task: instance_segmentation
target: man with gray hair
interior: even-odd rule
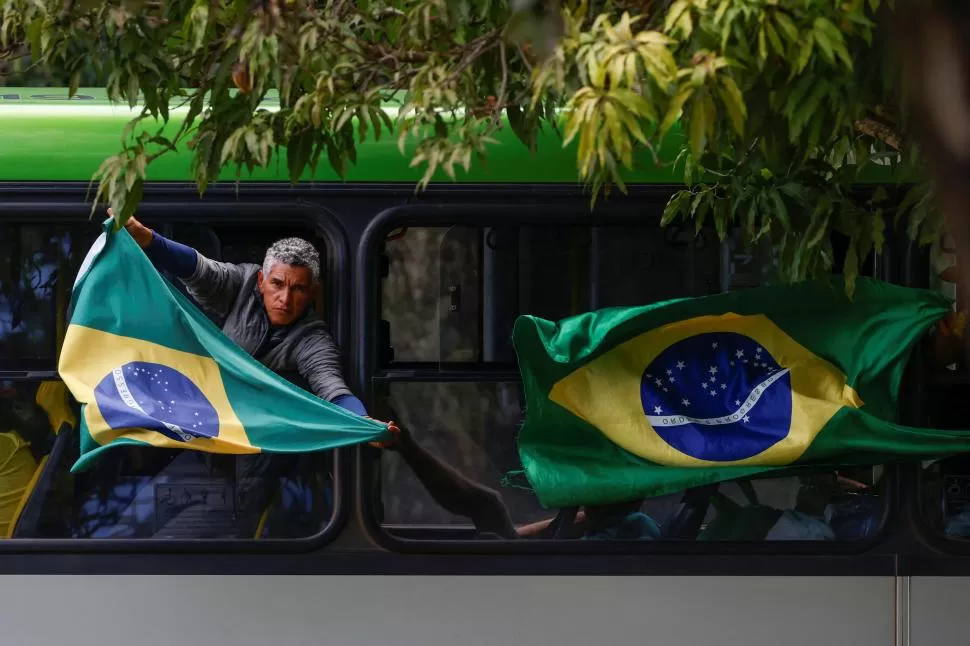
[[[262,364],[293,383],[324,399],[360,415],[367,415],[363,405],[351,392],[343,379],[340,354],[325,325],[310,308],[314,287],[320,278],[320,256],[311,243],[299,238],[283,238],[270,246],[261,266],[249,263],[237,264],[220,262],[207,258],[196,250],[166,238],[131,217],[124,226],[156,267],[169,272],[184,283],[190,295],[205,309],[216,315],[222,322],[223,332]]]

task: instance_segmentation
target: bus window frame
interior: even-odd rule
[[[356,257],[355,319],[358,323],[355,358],[357,388],[371,401],[378,381],[508,381],[508,369],[491,371],[482,366],[434,373],[425,362],[408,366],[379,364],[381,297],[380,247],[387,233],[401,227],[575,225],[602,227],[633,224],[648,216],[643,213],[656,204],[661,212],[667,195],[658,191],[640,199],[639,209],[613,209],[610,204],[601,204],[593,215],[586,195],[565,204],[538,201],[530,204],[492,202],[480,204],[454,202],[401,205],[383,210],[370,221],[359,242]],[[862,555],[886,547],[895,528],[899,496],[899,481],[895,464],[884,464],[883,511],[877,531],[865,539],[845,541],[765,541],[761,542],[655,541],[620,540],[608,541],[557,540],[551,539],[507,540],[459,539],[427,540],[398,537],[389,532],[375,517],[375,493],[380,494],[380,457],[379,449],[359,445],[356,449],[357,512],[364,533],[380,547],[393,552],[415,554],[441,553],[458,554],[594,554],[786,556]],[[554,211],[555,215],[542,214],[544,209]],[[550,510],[551,517],[559,510]]]
[[[931,567],[928,575],[957,574],[950,569],[956,564],[960,566],[958,574],[964,576],[970,573],[970,562],[965,561],[943,560],[945,572],[935,569],[939,563],[939,557],[970,557],[970,538],[964,539],[948,537],[932,526],[924,512],[927,500],[924,494],[927,483],[927,475],[919,463],[901,465],[899,471],[900,491],[910,492],[900,504],[908,517],[914,539],[931,550],[933,555],[918,555],[913,558]],[[924,289],[930,289],[930,253],[928,248],[920,246],[914,241],[907,240],[903,249],[899,250],[902,261],[899,270],[901,284],[908,287]],[[914,371],[908,384],[903,385],[916,393],[911,407],[904,412],[908,423],[919,424],[925,420],[926,391],[936,386],[954,382],[967,383],[967,377],[962,374],[952,376],[945,373],[931,373],[924,371]],[[922,357],[929,349],[921,344],[914,348],[913,355],[918,364],[922,364]]]
[[[305,226],[319,233],[326,247],[326,281],[324,285],[325,319],[336,342],[348,358],[349,345],[351,282],[350,246],[348,238],[336,215],[323,205],[295,200],[282,202],[277,195],[272,200],[245,202],[228,201],[218,192],[202,200],[192,201],[183,199],[168,200],[154,192],[146,194],[146,201],[139,205],[138,216],[159,225],[197,220],[212,224],[224,223],[269,225],[283,223]],[[12,538],[0,541],[0,553],[107,553],[302,554],[320,550],[335,541],[345,528],[350,517],[353,482],[350,471],[352,456],[347,448],[333,451],[333,512],[329,521],[320,531],[310,536],[292,539],[137,539]],[[87,224],[95,228],[100,220],[91,216],[91,205],[58,197],[53,201],[0,202],[0,223],[15,225]],[[32,382],[60,378],[55,366],[54,371],[0,371],[0,379]],[[350,360],[344,377],[351,379]]]

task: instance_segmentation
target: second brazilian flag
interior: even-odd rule
[[[626,501],[794,465],[832,466],[883,462],[902,456],[927,457],[970,450],[970,434],[903,427],[895,423],[897,398],[904,368],[916,341],[950,310],[949,302],[934,293],[895,286],[872,280],[860,280],[850,302],[840,279],[764,288],[633,308],[619,308],[579,315],[557,323],[529,316],[519,318],[513,333],[526,395],[527,412],[518,447],[527,477],[543,504],[553,507]]]

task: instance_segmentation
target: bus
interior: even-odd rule
[[[682,181],[675,168],[645,163],[631,174],[627,193],[592,202],[577,177],[574,151],[546,132],[532,153],[504,128],[485,165],[417,192],[421,169],[411,168],[393,138],[366,141],[343,180],[326,168],[293,184],[275,163],[238,179],[231,168],[200,197],[186,150],[166,155],[151,166],[137,216],[150,227],[219,261],[257,263],[273,240],[295,234],[316,244],[324,273],[314,303],[343,352],[347,382],[375,416],[402,421],[422,446],[465,475],[499,492],[517,525],[539,528],[518,541],[478,536],[468,519],[444,511],[397,454],[367,446],[297,457],[279,477],[252,480],[227,456],[149,448],[104,459],[91,472],[69,473],[78,452],[77,408],[56,372],[74,275],[98,232],[103,210],[91,214],[90,178],[104,158],[116,152],[131,109],[109,102],[102,89],[0,88],[0,542],[0,609],[5,644],[124,644],[451,646],[625,644],[752,646],[887,645],[967,643],[970,605],[970,461],[962,457],[726,482],[644,500],[637,513],[651,532],[592,532],[580,522],[581,509],[543,509],[520,475],[515,439],[525,408],[509,331],[520,313],[556,319],[591,310],[750,288],[771,280],[771,248],[746,249],[734,233],[722,241],[711,229],[659,224],[663,206]],[[927,368],[928,341],[913,352],[898,405],[904,422],[961,429],[970,382],[959,372]],[[898,284],[929,287],[934,278],[928,251],[896,233],[862,272]],[[261,507],[240,504],[242,490],[259,490]]]

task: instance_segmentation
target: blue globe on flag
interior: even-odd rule
[[[648,365],[641,378],[641,401],[648,420],[655,431],[668,445],[691,457],[716,462],[743,460],[760,454],[787,436],[792,423],[792,398],[790,374],[758,343],[748,336],[731,332],[712,332],[689,337],[667,347]]]
[[[106,423],[113,429],[140,428],[156,431],[176,441],[187,442],[194,438],[216,438],[219,433],[219,418],[216,410],[201,390],[185,375],[171,367],[156,363],[136,361],[127,363],[113,370],[100,381],[94,391],[96,403]]]

